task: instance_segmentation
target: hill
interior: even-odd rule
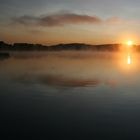
[[[38,44],[21,43],[8,44],[2,41],[0,41],[0,51],[55,51],[72,50],[83,50],[100,51],[117,51],[119,50],[121,45],[119,44],[108,44],[96,45],[92,45],[80,43],[61,44],[49,46]],[[138,45],[136,46],[135,44],[134,48],[135,50],[140,51],[140,46]]]

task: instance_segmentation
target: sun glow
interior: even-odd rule
[[[128,40],[126,44],[129,46],[132,46],[133,45],[133,41],[132,40]]]

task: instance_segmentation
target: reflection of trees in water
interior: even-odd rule
[[[4,60],[10,58],[10,54],[8,53],[0,53],[0,60]]]

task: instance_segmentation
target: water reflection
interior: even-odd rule
[[[70,78],[65,76],[65,77],[60,76],[56,75],[42,75],[44,74],[36,75],[31,75],[33,74],[26,76],[25,75],[17,77],[14,80],[15,82],[23,84],[32,84],[32,85],[37,83],[44,86],[59,87],[96,87],[102,85],[103,85],[111,87],[115,87],[117,85],[117,81],[116,81],[112,79],[98,79],[94,77],[87,79],[88,78],[83,78],[73,77],[73,76]]]
[[[127,64],[130,65],[132,64],[132,58],[130,54],[128,54],[127,59]]]
[[[10,58],[10,54],[9,53],[1,52],[0,53],[0,60],[4,60]]]
[[[87,86],[95,87],[99,87],[102,85],[112,87],[120,85],[125,81],[123,77],[126,76],[126,72],[128,75],[132,74],[136,74],[136,70],[139,71],[138,63],[136,63],[138,58],[136,53],[130,51],[113,53],[114,52],[81,52],[83,51],[76,52],[57,52],[53,53],[53,52],[48,53],[44,52],[40,53],[41,52],[33,53],[22,53],[12,54],[10,59],[5,62],[1,63],[2,66],[0,70],[1,78],[5,75],[13,80],[18,83],[29,84],[33,85],[34,84],[38,84],[50,86],[79,87],[89,87]]]
[[[124,73],[130,73],[128,74],[136,73],[137,70],[138,72],[139,68],[139,61],[138,63],[139,58],[139,54],[140,53],[136,52],[129,50],[130,51],[126,51],[118,53],[118,57],[117,60],[120,71],[122,71]]]
[[[85,52],[63,52],[59,53],[47,53],[43,55],[33,54],[37,57],[32,57],[33,55],[25,53],[25,57],[21,57],[21,53],[18,54],[19,57],[12,57],[7,60],[0,63],[0,97],[1,121],[2,119],[1,127],[3,128],[4,134],[14,134],[22,136],[25,134],[32,134],[29,136],[41,139],[45,139],[36,137],[36,134],[41,133],[42,137],[48,138],[49,135],[58,137],[54,139],[58,139],[59,134],[63,137],[59,139],[65,139],[64,134],[69,136],[73,134],[77,135],[77,139],[88,139],[92,134],[95,139],[113,139],[111,140],[127,139],[126,136],[132,135],[131,139],[138,139],[134,138],[139,134],[140,123],[140,87],[139,89],[140,78],[139,74],[140,68],[137,62],[139,54],[125,52],[111,53],[103,52],[105,53]],[[138,71],[132,72],[133,68]],[[75,138],[74,135],[71,139]],[[128,74],[124,73],[128,72]],[[97,137],[101,136],[101,138]]]

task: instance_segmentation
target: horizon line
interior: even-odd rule
[[[96,44],[86,43],[80,42],[76,42],[62,43],[64,42],[60,43],[62,42],[50,45],[40,43],[36,43],[24,42],[18,42],[8,43],[10,42],[7,43],[6,41],[0,40],[0,43],[4,43],[8,45],[21,44],[27,44],[38,45],[49,46],[62,45],[74,44],[78,44],[91,45],[91,46],[94,45],[94,46],[101,45],[126,45],[126,43],[108,43]],[[133,44],[133,46],[140,46],[140,44]]]

